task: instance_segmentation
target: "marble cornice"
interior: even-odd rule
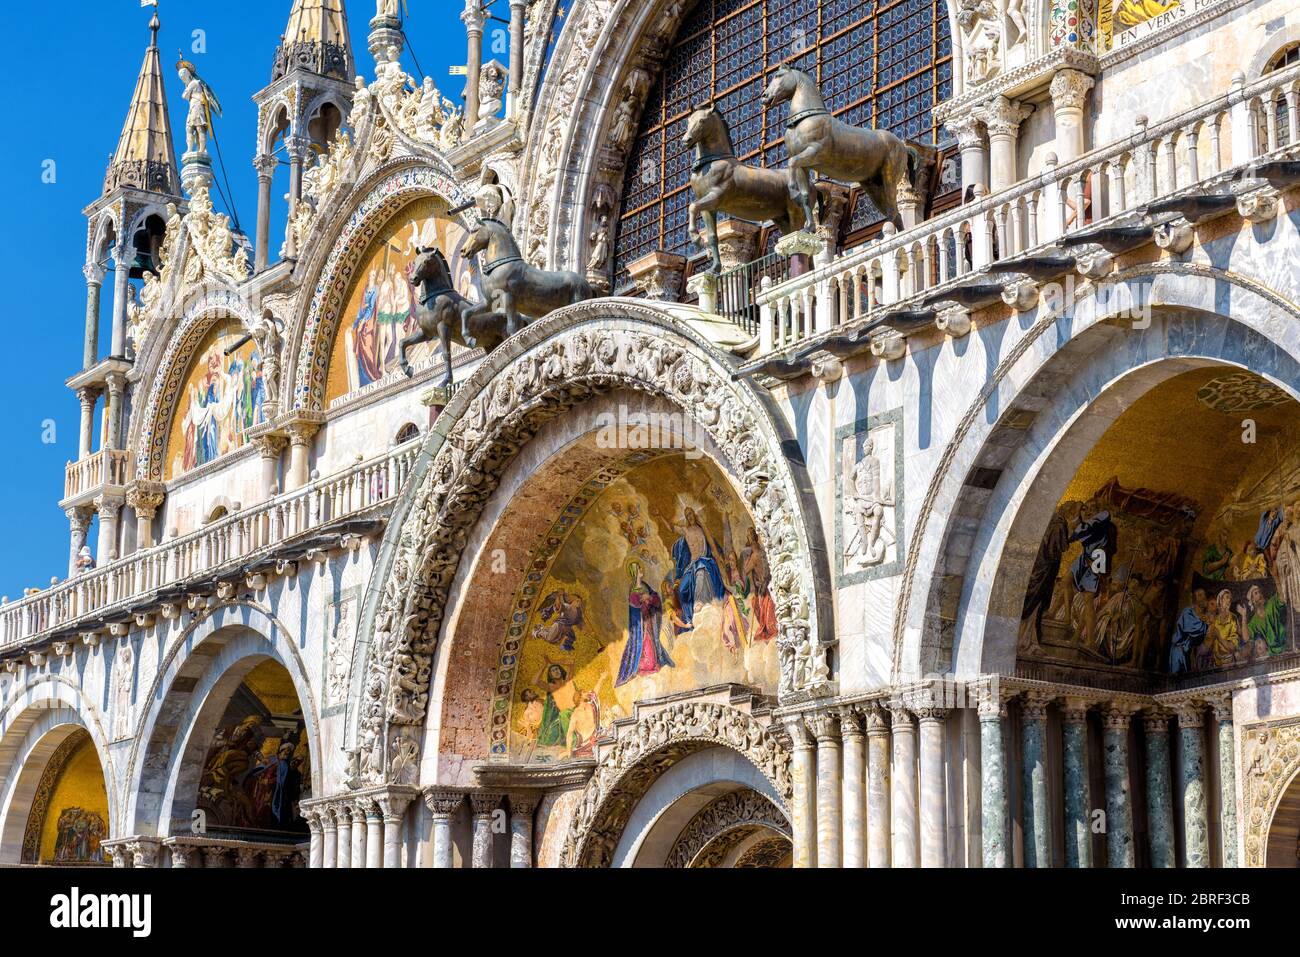
[[[521,791],[539,791],[551,789],[567,790],[584,787],[593,775],[596,767],[596,760],[585,760],[554,764],[520,765],[494,764],[481,764],[474,767],[473,771],[478,788],[496,792]],[[432,790],[449,790],[435,786]]]
[[[1002,73],[954,98],[941,103],[934,108],[934,115],[941,123],[983,104],[1000,95],[1015,99],[1037,92],[1039,87],[1044,87],[1059,69],[1073,69],[1093,76],[1099,71],[1099,61],[1094,54],[1072,47],[1062,47],[1046,55],[1012,70]]]

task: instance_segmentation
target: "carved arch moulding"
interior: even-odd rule
[[[639,391],[673,403],[707,433],[753,519],[769,559],[779,627],[780,697],[789,702],[832,692],[827,661],[833,638],[821,594],[828,579],[824,548],[812,541],[819,526],[810,520],[800,484],[783,450],[783,433],[762,399],[746,381],[733,381],[727,361],[665,310],[630,300],[606,299],[571,306],[527,327],[486,359],[454,397],[433,430],[390,525],[364,605],[354,674],[365,674],[349,702],[356,715],[351,780],[354,785],[415,782],[395,779],[394,766],[415,772],[411,756],[424,723],[429,700],[434,651],[464,546],[507,466],[544,424],[587,400],[615,390]]]
[[[768,730],[744,712],[716,703],[680,703],[651,714],[623,733],[592,776],[581,797],[562,852],[562,864],[567,867],[608,867],[632,809],[653,783],[671,765],[691,753],[713,745],[728,748],[746,758],[765,777],[788,809],[793,797],[789,752]],[[770,814],[758,815],[778,830],[785,824],[780,809],[773,808]],[[758,800],[771,806],[764,796]]]

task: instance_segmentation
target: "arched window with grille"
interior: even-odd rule
[[[786,63],[815,77],[833,114],[851,124],[887,129],[904,138],[927,144],[944,143],[931,110],[952,92],[951,42],[946,0],[699,0],[680,26],[658,80],[649,95],[626,170],[616,246],[616,290],[629,289],[628,265],[655,249],[690,256],[696,252],[687,230],[691,157],[682,139],[690,112],[701,106],[715,102],[730,124],[737,156],[747,164],[775,167],[785,165],[784,129],[789,103],[765,110],[760,97],[776,68]],[[855,201],[845,232],[861,230],[881,220],[864,196]]]

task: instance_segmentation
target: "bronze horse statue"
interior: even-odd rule
[[[688,232],[702,249],[707,244],[712,256],[712,270],[720,273],[722,266],[717,234],[717,215],[720,211],[736,218],[761,223],[771,220],[783,234],[802,229],[809,223],[788,172],[744,165],[736,158],[728,124],[716,107],[697,109],[689,116],[683,144],[696,150],[690,182],[696,200],[689,205]],[[697,215],[703,220],[704,230],[697,236],[695,223]]]
[[[464,249],[466,256],[486,251],[486,261],[481,267],[485,303],[472,307],[464,318],[466,323],[490,313],[506,317],[506,335],[512,335],[529,321],[540,318],[559,308],[593,298],[595,293],[587,280],[574,271],[556,272],[540,270],[525,262],[508,226],[499,220],[484,217],[472,233]]]
[[[489,353],[505,340],[504,321],[500,315],[483,311],[455,290],[452,281],[450,266],[442,252],[435,248],[421,248],[408,270],[408,276],[416,291],[417,304],[413,312],[420,330],[400,342],[400,366],[408,377],[414,374],[407,357],[408,349],[412,346],[437,339],[442,346],[445,372],[439,386],[446,387],[452,383],[451,343],[456,342],[468,348],[480,345]]]
[[[813,79],[806,74],[787,66],[777,70],[763,96],[763,104],[769,108],[787,100],[791,103],[785,139],[796,194],[807,219],[812,219],[812,171],[825,178],[859,185],[882,215],[901,228],[896,197],[898,187],[906,180],[913,188],[918,185],[922,160],[916,148],[888,131],[857,128],[832,117]]]

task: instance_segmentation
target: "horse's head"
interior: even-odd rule
[[[491,239],[491,233],[486,222],[481,222],[469,236],[462,253],[467,257],[475,255],[487,249]]]
[[[426,282],[430,282],[437,286],[450,286],[450,269],[446,259],[441,250],[434,248],[421,248],[409,269],[409,277],[412,283],[416,285]]]
[[[717,130],[724,125],[721,115],[714,107],[705,107],[692,112],[688,119],[683,141],[684,145],[691,148],[707,143]]]
[[[800,74],[789,66],[782,66],[777,69],[763,95],[763,105],[769,108],[793,98],[798,86]]]

